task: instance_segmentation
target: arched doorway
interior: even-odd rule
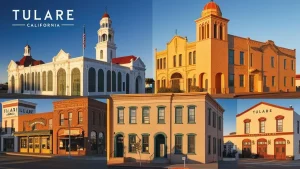
[[[103,132],[99,132],[98,137],[98,154],[105,154],[105,150],[104,152],[105,149],[104,134]]]
[[[153,148],[155,148],[154,153],[155,151],[155,157],[158,158],[164,158],[168,157],[166,155],[166,136],[163,134],[158,134],[154,137],[155,145],[154,143],[155,147]]]
[[[57,74],[57,95],[66,95],[66,72],[65,70],[61,68],[61,70],[60,68]]]
[[[250,158],[251,156],[251,140],[249,139],[244,139],[242,142],[242,154],[243,158]]]
[[[11,93],[15,93],[15,79],[13,75],[11,78]]]
[[[281,138],[278,138],[274,140],[274,151],[275,159],[286,159],[286,143],[285,139]]]
[[[205,73],[201,73],[199,76],[199,86],[201,90],[206,92],[208,89],[208,83],[207,74]]]
[[[224,75],[221,73],[217,73],[215,77],[215,90],[216,94],[224,93],[225,92],[221,90],[224,89],[224,85],[223,87],[224,81]]]
[[[182,75],[179,73],[175,73],[173,74],[172,74],[171,78],[171,82],[172,88],[176,88],[180,89],[180,80],[182,79]]]
[[[259,156],[259,157],[263,158],[267,157],[267,140],[263,138],[259,139],[257,141],[257,153]]]
[[[22,73],[20,77],[21,93],[25,92],[24,91],[24,77]]]
[[[140,76],[139,75],[136,79],[135,86],[136,93],[141,93],[141,90],[142,80]]]
[[[92,67],[91,67],[88,72],[88,92],[96,92],[96,72],[94,68]]]
[[[123,157],[124,155],[124,138],[122,134],[117,134],[115,137],[115,157]]]
[[[79,96],[80,94],[80,70],[78,68],[74,68],[71,73],[71,83],[72,87],[71,91],[72,89],[71,95],[75,96]]]

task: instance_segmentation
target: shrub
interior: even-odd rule
[[[202,92],[201,88],[197,86],[190,86],[190,91],[193,92]]]
[[[184,91],[182,91],[178,88],[177,87],[167,88],[163,87],[158,89],[158,93],[181,93]]]

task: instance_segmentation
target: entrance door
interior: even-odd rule
[[[38,137],[34,137],[34,153],[40,153],[40,138]]]
[[[115,148],[116,153],[116,157],[123,157],[124,155],[124,145],[123,136],[121,135],[117,135],[116,138],[116,150]]]
[[[265,139],[259,139],[257,142],[257,154],[258,154],[260,158],[265,158],[267,155],[267,140]]]
[[[250,75],[249,78],[249,92],[254,92],[254,75]]]
[[[155,157],[165,157],[165,137],[161,134],[160,134],[156,136],[155,139]]]
[[[286,159],[286,143],[285,139],[279,138],[281,139],[275,139],[275,146],[274,151],[275,159],[282,160]]]
[[[14,139],[12,138],[4,138],[3,140],[3,144],[4,148],[3,146],[3,151],[8,152],[13,152],[14,150]]]
[[[243,158],[250,158],[251,156],[251,140],[247,139],[245,139],[244,141],[243,139],[242,146],[242,154]]]

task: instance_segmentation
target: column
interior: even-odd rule
[[[53,139],[51,134],[50,136],[50,154],[53,154],[53,145],[52,144],[53,140],[51,139]]]

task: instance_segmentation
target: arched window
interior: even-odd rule
[[[102,36],[102,41],[107,41],[107,36],[108,35],[104,34]]]
[[[102,69],[99,69],[98,72],[98,92],[104,92],[104,73]]]
[[[31,83],[32,89],[30,90],[34,91],[34,86],[35,88],[34,81],[34,73],[33,71],[31,77],[32,75],[31,79],[32,77],[31,81],[32,79]]]
[[[31,74],[27,73],[27,80],[26,81],[27,85],[26,90],[30,90],[30,75]]]
[[[210,33],[209,28],[209,24],[207,24],[207,38],[209,38],[209,33],[210,35],[209,31]]]
[[[129,87],[130,83],[129,80],[130,78],[128,72],[126,75],[126,94],[130,93],[129,92]]]
[[[74,68],[71,73],[71,94],[77,96],[81,95],[80,94],[80,70],[78,68]]]
[[[48,71],[48,91],[52,91],[53,89],[53,76],[52,71]]]
[[[205,29],[203,24],[202,29],[202,39],[205,39],[204,34],[205,36],[204,32],[205,34]]]
[[[97,150],[97,133],[94,131],[92,131],[90,136],[91,140],[91,150]]]
[[[108,36],[110,43],[111,41],[111,37],[112,37],[110,33]]]
[[[122,77],[121,72],[118,72],[118,91],[121,92],[122,90]]]
[[[45,70],[42,74],[42,91],[46,91],[46,72]]]
[[[109,69],[107,72],[107,92],[111,92],[111,72]]]
[[[193,64],[196,64],[196,51],[194,51],[193,54]]]
[[[99,152],[99,154],[104,154],[105,147],[105,143],[104,134],[103,132],[99,132],[98,137]]]
[[[116,92],[116,75],[115,71],[112,71],[112,91],[115,92]]]
[[[106,22],[106,27],[108,27],[108,24]]]
[[[192,65],[192,52],[189,52],[189,65]]]
[[[88,92],[95,92],[96,82],[96,73],[94,68],[92,66],[89,70],[88,77],[89,78],[88,81]]]
[[[40,72],[38,72],[38,91],[42,90],[40,88]]]
[[[214,38],[217,38],[217,24],[215,22],[214,27]]]
[[[103,59],[103,50],[100,50],[100,59]]]
[[[220,33],[220,39],[223,40],[223,28],[221,24],[220,26],[220,31],[219,29]]]

